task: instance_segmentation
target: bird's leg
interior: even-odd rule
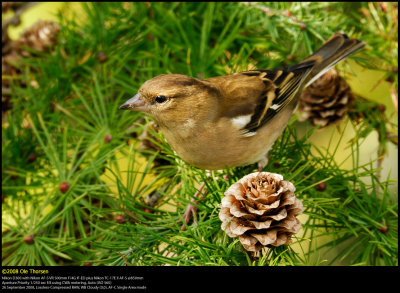
[[[264,158],[259,161],[258,162],[258,171],[259,173],[262,172],[263,168],[268,164],[269,158],[269,153],[267,153],[264,157]]]
[[[182,225],[181,230],[184,231],[189,221],[191,215],[195,216],[197,209],[197,207],[192,204],[188,204],[188,205],[184,214],[183,213],[183,218],[185,222],[186,223]],[[198,199],[202,199],[205,194],[207,190],[205,189],[203,193],[202,192],[203,188],[205,187],[205,183],[203,182],[202,182],[199,188],[194,195],[194,199],[193,197],[191,200],[192,203],[197,204],[197,200],[196,202],[195,198],[198,198],[200,194],[204,195],[200,198]]]
[[[258,171],[259,173],[262,172],[263,168],[265,167],[267,163],[264,163],[264,160],[260,160],[258,163]]]

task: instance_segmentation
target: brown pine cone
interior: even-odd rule
[[[38,21],[34,25],[24,32],[22,36],[16,41],[16,46],[20,47],[24,46],[29,47],[42,52],[46,51],[49,47],[54,46],[57,42],[57,36],[60,31],[60,27],[57,23],[49,21]],[[26,57],[27,57],[31,54],[21,48],[21,54]]]
[[[231,237],[238,237],[243,246],[247,251],[256,252],[260,251],[264,246],[278,246],[290,243],[292,235],[298,232],[302,225],[296,217],[304,211],[302,203],[294,194],[295,188],[291,182],[283,180],[283,175],[266,172],[256,172],[245,176],[233,185],[225,192],[225,196],[222,200],[222,206],[219,215],[222,222],[221,228]]]
[[[322,127],[341,121],[347,111],[349,106],[353,103],[354,97],[350,88],[346,81],[342,79],[334,69],[331,69],[323,75],[304,90],[300,98],[299,105],[299,110],[300,114],[299,121],[304,121],[308,119],[314,126],[318,125]]]

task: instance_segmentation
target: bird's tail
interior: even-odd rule
[[[336,33],[322,45],[322,47],[315,52],[310,56],[295,66],[298,67],[302,67],[303,63],[306,66],[312,62],[314,64],[311,71],[308,75],[305,80],[305,86],[307,86],[313,82],[327,71],[336,64],[351,54],[364,47],[365,43],[356,39],[349,39],[347,35],[338,33]]]

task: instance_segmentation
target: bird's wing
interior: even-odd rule
[[[298,64],[274,70],[255,70],[244,72],[237,74],[248,78],[250,86],[255,86],[258,92],[251,91],[247,84],[248,98],[246,110],[248,110],[249,105],[253,105],[251,116],[247,116],[249,121],[242,128],[245,135],[252,135],[261,127],[267,124],[272,118],[278,114],[288,105],[293,101],[297,100],[302,89],[310,84],[337,63],[349,55],[364,47],[364,43],[356,39],[350,39],[344,34],[336,33],[322,45],[322,47],[303,61]],[[232,102],[229,113],[235,113],[240,112],[239,105],[236,101],[244,94],[236,95],[237,89],[233,85],[233,91],[227,89],[226,91],[231,91],[230,97],[224,99]],[[265,87],[260,89],[259,83],[261,82]],[[238,85],[244,85],[248,82],[242,82]],[[295,101],[292,105],[296,105]]]
[[[292,101],[297,98],[299,90],[303,87],[305,79],[311,71],[315,61],[309,61],[295,65],[285,68],[273,70],[253,70],[225,76],[210,78],[205,81],[217,87],[221,95],[220,107],[218,117],[225,117],[233,119],[241,129],[244,136],[250,136],[255,134],[257,130],[267,124],[273,117],[279,113]]]
[[[293,66],[289,70],[286,68],[274,70],[254,70],[241,73],[242,75],[251,76],[257,76],[261,79],[265,86],[266,91],[260,97],[249,122],[244,128],[245,134],[254,133],[261,127],[268,123],[273,117],[279,113],[289,104],[298,97],[299,91],[303,88],[305,79],[311,71],[315,61],[309,61]]]

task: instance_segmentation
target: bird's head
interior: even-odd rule
[[[155,77],[145,82],[140,88],[136,95],[121,105],[119,109],[123,109],[135,111],[142,111],[153,117],[160,126],[172,127],[177,126],[181,123],[185,123],[188,119],[196,117],[197,121],[210,115],[209,111],[210,107],[213,103],[213,97],[217,96],[217,89],[211,85],[206,81],[178,74],[164,74]]]

